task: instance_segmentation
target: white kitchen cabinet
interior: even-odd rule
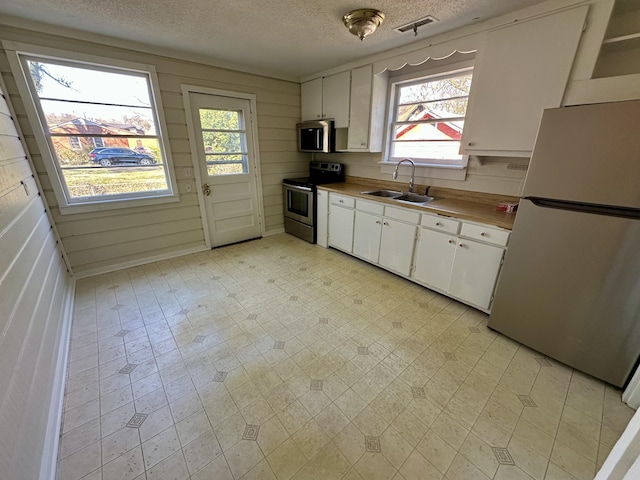
[[[425,285],[433,287],[444,292],[448,289],[450,276],[457,245],[457,236],[424,228],[421,228],[419,238],[416,245],[415,260],[415,265],[413,273],[414,278]]]
[[[384,217],[383,220],[378,263],[382,266],[392,271],[408,277],[411,271],[416,231],[416,225],[405,223]]]
[[[307,82],[303,82],[301,86],[301,112],[302,120],[311,120],[334,119],[336,128],[345,128],[349,126],[349,113],[350,97],[351,75],[351,71],[347,71],[311,80]]]
[[[344,251],[348,253],[352,253],[355,210],[354,209],[355,202],[352,197],[331,193],[329,194],[329,236],[328,245]]]
[[[480,223],[463,221],[416,210],[331,192],[329,196],[328,245],[353,255],[483,310],[488,311],[510,234],[508,230]]]
[[[328,245],[328,224],[329,192],[325,190],[318,189],[316,193],[316,243],[321,246],[326,248]]]
[[[504,253],[504,249],[500,247],[481,243],[473,240],[459,238],[457,244],[447,293],[455,297],[487,310],[490,304]]]
[[[380,248],[382,225],[382,218],[381,216],[357,210],[355,214],[353,246],[353,254],[358,256],[372,263],[378,263]]]
[[[387,269],[408,277],[411,270],[416,229],[419,218],[419,214],[413,210],[386,206],[381,203],[357,200],[356,205],[353,244],[353,254],[372,263],[375,263]]]
[[[484,47],[480,49],[477,55],[462,141],[463,153],[473,155],[530,156],[543,110],[561,105],[566,86],[585,22],[588,6],[578,7],[493,30],[487,33]]]
[[[586,59],[583,63],[587,65],[594,64],[590,72],[588,68],[570,85],[564,100],[564,105],[575,105],[632,100],[640,99],[640,2],[636,0],[616,0],[612,5],[604,3],[592,5],[593,9],[604,8],[608,6],[612,9],[607,17],[609,20],[604,33],[600,38],[596,38],[597,29],[601,24],[601,20],[607,12],[602,11],[600,18],[596,18],[596,32],[590,37],[600,42],[582,42],[579,54]],[[591,9],[590,18],[598,15]]]
[[[348,151],[367,151],[369,146],[369,131],[371,107],[372,81],[373,77],[372,72],[372,65],[369,65],[352,70],[350,102],[350,119],[348,135]]]
[[[509,235],[508,231],[480,224],[454,221],[450,219],[444,219],[424,214],[421,224],[432,228],[421,228],[419,238],[416,244],[413,278],[426,286],[434,288],[460,300],[485,310],[489,309]]]

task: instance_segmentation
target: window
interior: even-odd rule
[[[215,175],[241,174],[248,172],[247,163],[246,130],[242,111],[200,108],[199,114],[208,174]]]
[[[81,142],[79,137],[68,137],[69,143],[70,148],[73,150],[80,150],[82,149]]]
[[[73,55],[83,61],[65,59],[51,54],[40,55],[39,48],[34,47],[35,53],[16,52],[16,56],[12,58],[12,67],[20,68],[23,74],[19,87],[28,89],[33,102],[28,111],[61,211],[66,213],[96,209],[115,208],[178,200],[174,194],[175,184],[165,140],[161,134],[164,130],[154,92],[158,91],[153,67],[113,61],[91,57],[85,62],[82,55]],[[73,209],[72,207],[89,205],[96,208]]]
[[[463,129],[472,77],[472,67],[397,82],[392,85],[391,96],[390,119],[387,142],[387,162],[396,162],[404,158],[412,158],[416,163],[431,166],[460,168],[466,166],[466,157],[460,154],[460,141]]]

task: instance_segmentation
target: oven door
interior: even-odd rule
[[[310,187],[284,184],[284,216],[310,226],[314,225],[314,198],[313,189]]]

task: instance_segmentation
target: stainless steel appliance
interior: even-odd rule
[[[640,130],[640,100],[546,110],[543,115],[513,230],[489,320],[490,327],[550,357],[619,387],[626,383],[640,356]]]
[[[335,151],[335,129],[333,120],[327,119],[326,120],[310,121],[303,122],[296,125],[297,129],[298,150],[302,152],[329,153]]]
[[[319,162],[315,161],[310,164],[309,177],[287,179],[283,180],[284,200],[284,217],[285,231],[311,243],[316,243],[316,219],[317,213],[315,200],[316,192],[316,185],[340,182],[344,181],[344,165],[339,163]]]

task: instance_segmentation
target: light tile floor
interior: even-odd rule
[[[58,480],[165,479],[221,480],[232,479],[310,479],[591,480],[634,412],[620,401],[620,391],[555,362],[486,328],[487,315],[355,259],[284,234],[82,280],[77,289],[58,469]]]

